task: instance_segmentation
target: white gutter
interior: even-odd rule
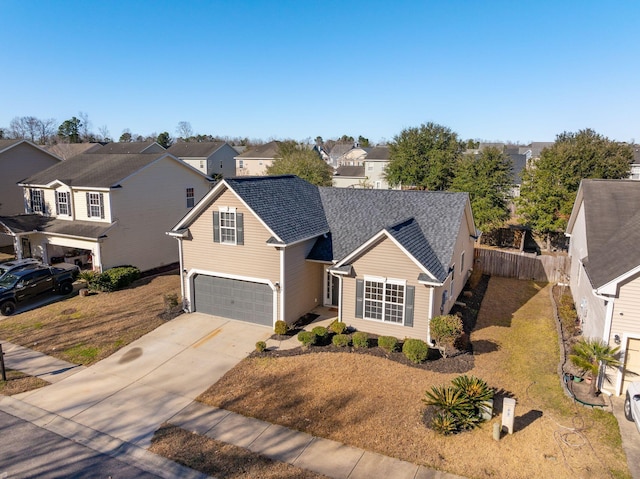
[[[285,282],[284,284],[285,276],[285,249],[284,247],[279,250],[280,252],[280,313],[280,318],[282,321],[286,321],[285,318],[285,300],[284,302],[285,294]]]
[[[433,317],[434,305],[434,298],[435,286],[430,286],[430,304],[428,321],[427,336],[427,341],[428,346],[433,346],[433,343],[431,339],[430,332],[430,322]]]

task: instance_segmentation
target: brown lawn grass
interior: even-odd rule
[[[180,293],[178,274],[168,274],[138,280],[127,289],[110,293],[101,293],[83,297],[79,295],[4,319],[0,321],[0,338],[77,364],[89,365],[107,357],[119,349],[159,326],[165,322],[157,316],[164,311],[164,295],[171,293]]]
[[[3,381],[0,374],[0,395],[9,396],[33,390],[48,385],[49,383],[39,378],[30,376],[18,371],[8,369],[4,372],[6,373],[7,381]]]
[[[493,424],[500,421],[499,416],[475,431],[447,437],[442,437],[423,425],[423,393],[433,385],[447,384],[455,375],[415,369],[378,357],[345,353],[324,353],[278,358],[247,358],[199,397],[202,402],[368,450],[472,478],[522,478],[543,477],[564,478],[629,477],[616,422],[611,414],[577,407],[563,394],[557,372],[559,349],[550,299],[550,286],[502,278],[492,278],[480,311],[476,328],[471,337],[474,347],[474,367],[469,373],[481,378],[497,389],[496,410],[500,412],[502,398],[506,396],[516,398],[516,432],[497,441],[492,440]]]
[[[325,476],[301,469],[292,465],[276,461],[251,452],[246,449],[228,444],[203,436],[195,434],[174,426],[165,424],[156,432],[149,450],[181,464],[209,475],[222,479],[321,479]]]

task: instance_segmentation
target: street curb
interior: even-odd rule
[[[63,437],[74,441],[95,451],[109,456],[137,468],[166,479],[173,479],[177,477],[188,479],[202,479],[212,477],[199,472],[152,453],[136,445],[116,438],[34,406],[9,396],[0,396],[0,410]]]

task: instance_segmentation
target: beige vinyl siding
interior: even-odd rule
[[[357,260],[352,263],[355,276],[343,278],[342,311],[342,321],[358,330],[380,335],[390,335],[399,338],[410,337],[426,340],[427,336],[430,307],[429,299],[430,293],[430,288],[417,282],[417,278],[421,271],[415,263],[408,257],[388,238],[384,238],[364,252]],[[415,286],[414,312],[413,327],[408,327],[396,324],[378,321],[355,318],[356,292],[356,279],[364,279],[364,275],[383,277],[390,279],[406,280],[406,285]]]
[[[317,240],[313,239],[285,249],[285,298],[286,303],[285,310],[285,320],[289,323],[295,322],[300,317],[307,313],[317,306],[322,303],[323,264],[306,261],[306,257]]]
[[[280,281],[279,272],[280,265],[279,252],[273,247],[265,243],[272,236],[253,213],[249,211],[233,192],[225,189],[205,211],[189,226],[190,238],[183,240],[183,246],[184,268],[188,270],[195,269],[217,272],[247,277],[269,279],[274,283]],[[244,245],[232,245],[213,242],[213,212],[222,207],[235,207],[237,213],[243,213],[244,227]]]
[[[72,201],[76,220],[85,221],[95,221],[109,223],[111,222],[111,213],[110,192],[87,189],[78,190],[74,188]],[[87,193],[103,193],[104,219],[95,217],[89,217],[87,213],[87,198],[86,200]],[[133,206],[129,204],[129,208]]]
[[[47,153],[26,143],[22,143],[7,150],[0,154],[0,215],[7,216],[26,213],[26,204],[23,189],[17,183],[56,164],[60,161]]]
[[[266,168],[273,163],[273,159],[242,159],[243,165],[242,170],[240,167],[240,160],[236,160],[236,174],[239,176],[261,176],[266,175]]]
[[[630,381],[635,381],[640,380],[640,274],[637,274],[620,284],[618,297],[614,300],[614,308],[612,318],[612,324],[610,336],[610,345],[615,346],[614,338],[616,334],[622,339],[626,333],[629,337],[627,344],[620,345],[624,355],[624,368],[623,385],[622,394],[626,389],[626,384]]]
[[[167,156],[154,162],[122,181],[120,188],[113,189],[110,194],[114,215],[115,226],[110,230],[102,246],[103,268],[127,264],[135,265],[143,271],[179,261],[177,240],[165,234],[189,211],[186,202],[186,187],[194,187],[194,198],[197,203],[209,190],[209,182],[205,177],[187,167],[180,161]],[[109,196],[105,194],[105,206],[109,205]]]

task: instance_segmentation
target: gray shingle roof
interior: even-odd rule
[[[157,142],[153,141],[147,141],[145,142],[112,142],[91,151],[93,153],[100,154],[104,154],[108,153],[113,154],[135,154],[142,153]]]
[[[446,278],[451,261],[460,225],[469,196],[465,193],[424,191],[378,190],[335,188],[320,188],[320,195],[331,233],[333,260],[340,261],[385,228],[426,268],[442,282]]]
[[[24,140],[19,139],[15,139],[13,140],[0,140],[0,152],[1,152],[23,141]]]
[[[227,183],[267,225],[284,243],[290,243],[327,233],[329,229],[325,216],[317,187],[293,175],[280,176],[240,177],[225,179]]]
[[[348,166],[344,165],[346,166],[341,166],[337,168],[335,176],[352,177],[360,177],[365,178],[365,166]]]
[[[640,203],[640,182],[631,180],[583,180],[581,185],[585,216],[588,256],[583,262],[588,275],[594,288],[598,288],[640,265],[640,212],[637,207]]]
[[[388,146],[378,146],[371,149],[366,155],[365,160],[390,160],[390,150]]]
[[[101,187],[108,188],[116,185],[122,180],[137,171],[167,154],[166,152],[153,154],[106,154],[90,153],[78,155],[63,162],[57,164],[24,180],[23,183],[37,185],[45,185],[57,180],[62,181],[65,185],[80,187]]]
[[[250,149],[239,155],[235,158],[248,159],[252,158],[269,159],[273,159],[277,157],[279,149],[280,141],[273,141],[266,144]]]
[[[196,157],[197,158],[204,158],[208,157],[226,143],[218,140],[217,142],[179,142],[172,145],[167,151],[180,158]]]
[[[40,215],[30,214],[28,215],[20,215],[5,217],[0,217],[0,224],[11,233],[20,233],[36,231],[41,231],[53,234],[58,234],[93,239],[97,239],[105,234],[112,224],[98,223],[91,221],[70,221],[62,220]]]

